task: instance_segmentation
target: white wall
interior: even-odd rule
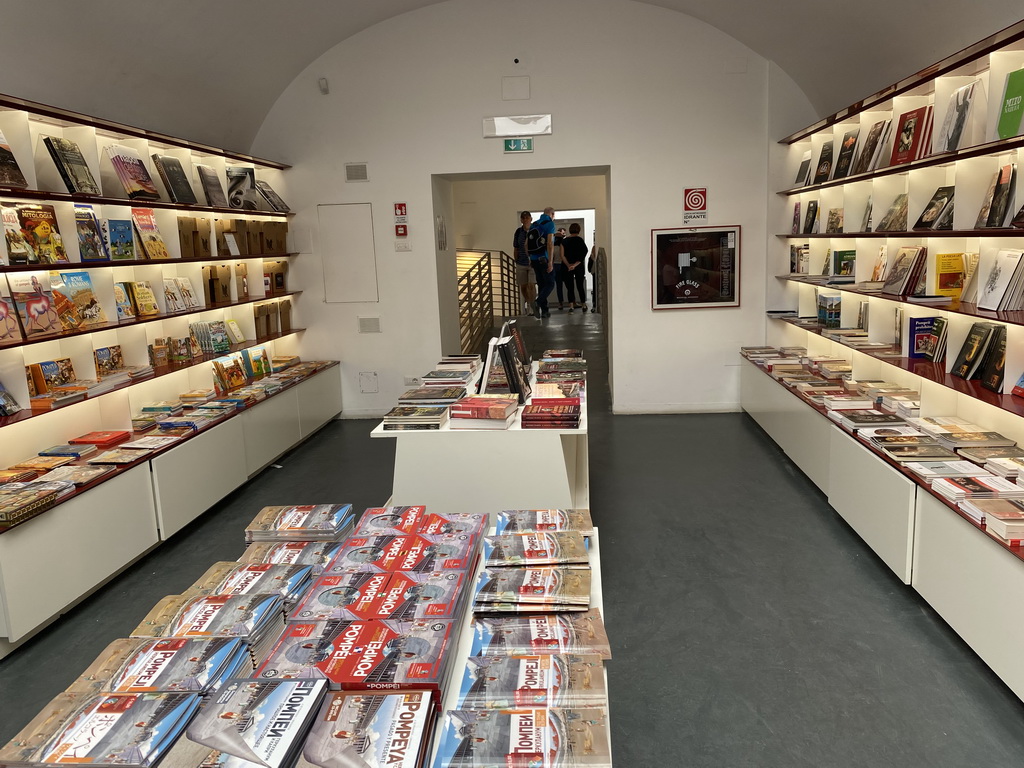
[[[610,260],[614,302],[612,391],[616,412],[640,412],[734,409],[738,407],[737,346],[763,337],[767,198],[769,143],[769,63],[718,30],[675,11],[611,0],[525,0],[512,6],[475,0],[451,0],[379,24],[336,46],[309,67],[280,97],[254,142],[253,153],[290,162],[286,199],[300,213],[295,226],[307,226],[317,203],[366,201],[373,204],[381,299],[378,306],[321,305],[302,296],[302,323],[317,328],[304,339],[304,354],[342,359],[345,413],[352,416],[384,412],[404,388],[402,376],[426,373],[441,351],[431,175],[610,166]],[[681,225],[682,188],[707,186],[711,224],[743,225],[741,308],[651,312],[650,229]],[[481,139],[481,119],[486,116],[552,113],[554,134],[536,139],[534,154],[503,156],[501,141]],[[412,253],[394,253],[391,203],[408,202]],[[501,76],[530,76],[531,99],[502,102]],[[781,92],[780,115],[802,108],[813,120],[806,100],[795,87]],[[344,184],[343,163],[368,161],[370,183]],[[370,338],[355,333],[357,315],[380,314],[383,333]],[[359,394],[356,373],[377,370],[381,392],[375,395]],[[518,30],[520,21],[539,19],[562,35],[530,35]],[[330,95],[321,97],[314,84],[323,75],[331,81]]]

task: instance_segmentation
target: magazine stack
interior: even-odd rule
[[[296,603],[303,598],[313,583],[313,569],[311,565],[289,564],[242,564],[232,561],[222,561],[213,565],[182,594],[191,595],[233,595],[251,593],[276,593],[283,599],[285,611],[289,614]]]
[[[272,506],[263,508],[245,530],[245,539],[247,544],[255,542],[313,541],[337,541],[344,538],[353,525],[355,520],[351,504],[326,505]]]
[[[573,404],[549,403],[542,404],[530,403],[524,407],[521,419],[522,429],[579,429],[581,416],[581,405],[577,403]]]

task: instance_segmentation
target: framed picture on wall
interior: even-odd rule
[[[709,226],[669,229],[653,229],[651,235],[652,282],[652,310],[697,308],[739,307],[740,226],[731,226]]]

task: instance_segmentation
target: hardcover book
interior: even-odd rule
[[[987,252],[983,253],[983,258],[979,261],[978,274],[977,306],[982,309],[999,310],[1003,301],[1011,287],[1014,275],[1021,261],[1022,252],[1017,250],[1002,249],[994,254]]]
[[[995,326],[991,341],[980,370],[980,377],[982,386],[998,394],[1002,394],[1002,390],[1005,371],[1005,364],[1007,341],[1007,333],[1006,326],[999,324]]]
[[[65,288],[61,272],[50,272],[50,288],[53,299],[53,304],[61,323],[62,330],[76,330],[84,325],[78,309],[70,297],[70,290]]]
[[[1,130],[0,133],[0,186],[12,188],[24,188],[28,186],[27,181],[19,166],[11,148]]]
[[[193,205],[197,203],[197,199],[186,174],[178,158],[172,156],[153,153],[152,159],[159,175],[165,186],[172,201],[176,203]]]
[[[291,210],[267,181],[255,180],[255,186],[257,190],[267,202],[273,210],[278,212],[287,213]]]
[[[935,226],[940,216],[947,205],[952,205],[955,187],[951,186],[943,186],[938,188],[916,222],[913,227],[914,230],[924,230],[935,229]]]
[[[960,148],[964,139],[974,97],[975,89],[981,81],[975,81],[959,88],[951,94],[943,124],[935,139],[935,152],[954,152]]]
[[[71,140],[49,136],[43,136],[42,140],[60,175],[69,193],[73,194],[100,195],[101,191],[77,143]]]
[[[207,202],[210,207],[228,208],[228,200],[216,170],[211,166],[200,164],[195,165]]]
[[[77,234],[80,254],[82,262],[93,261],[105,261],[110,259],[95,213],[91,205],[79,205],[74,205]]]
[[[160,200],[160,195],[142,158],[134,148],[113,144],[104,148],[121,183],[129,200]]]
[[[6,280],[0,280],[0,345],[21,341],[23,337],[18,317],[18,311],[12,298]],[[9,412],[2,415],[11,415]]]
[[[247,210],[258,210],[257,199],[259,193],[256,188],[254,168],[242,166],[227,166],[226,171],[228,186],[227,195],[229,207]]]
[[[40,264],[53,264],[69,261],[59,229],[55,210],[52,205],[44,204],[33,205],[25,204],[17,207],[22,234]]]
[[[996,326],[989,323],[978,322],[973,324],[952,368],[950,374],[965,379],[974,378],[980,367],[992,338]]]
[[[179,291],[178,285],[175,278],[171,277],[163,277],[163,291],[165,299],[166,312],[170,313],[182,311],[188,308],[185,303]]]
[[[826,139],[821,148],[812,181],[813,185],[828,181],[831,176],[833,168],[833,141]]]
[[[132,296],[132,292],[129,283],[123,282],[116,282],[114,285],[114,293],[118,323],[136,318],[136,311]]]
[[[54,300],[50,290],[48,273],[11,273],[6,276],[21,321],[21,325],[26,338],[58,333],[63,329],[54,304]]]
[[[101,232],[106,248],[112,260],[116,261],[136,259],[135,246],[135,241],[132,222],[130,219],[116,219],[104,218],[101,223]]]
[[[901,232],[907,230],[908,220],[908,194],[899,192],[885,215],[875,228],[877,232],[894,231]]]
[[[831,208],[828,212],[826,223],[826,234],[838,234],[843,232],[844,218],[844,208]]]
[[[860,128],[855,128],[846,132],[843,137],[832,178],[837,179],[844,178],[851,173],[855,151],[856,151]]]
[[[1021,99],[1024,95],[1024,69],[1018,69],[1007,74],[997,125],[997,134],[1000,139],[1007,139],[1019,135],[1021,131],[1021,118],[1024,113],[1024,104]]]
[[[136,281],[125,284],[130,288],[133,303],[137,316],[142,317],[156,315],[160,313],[159,306],[149,281]]]
[[[936,322],[939,318],[935,317],[910,317],[909,322],[909,335],[908,358],[927,358],[932,351],[935,340],[934,330]]]
[[[873,168],[873,162],[877,156],[879,145],[890,121],[882,120],[872,125],[861,147],[853,166],[852,173],[857,174],[865,173]]]
[[[930,132],[931,106],[926,106],[909,111],[901,115],[898,123],[889,166],[903,164],[922,157],[923,148],[927,146]]]
[[[132,207],[132,220],[145,253],[146,258],[154,260],[163,260],[171,258],[157,225],[155,215],[152,209]]]
[[[51,272],[51,285],[54,285],[54,276],[58,274],[63,285],[62,289],[70,298],[80,318],[83,326],[88,327],[105,324],[108,320],[102,306],[97,300],[89,272],[82,269],[82,271],[65,271],[58,273]]]
[[[812,157],[812,150],[807,150],[802,156],[801,160],[794,183],[794,187],[801,187],[807,185],[810,179],[810,169]]]
[[[942,253],[936,254],[930,266],[932,267],[927,292],[932,295],[947,296],[954,298],[959,298],[963,287],[964,271],[964,253]]]
[[[0,205],[0,215],[3,223],[5,252],[0,254],[0,261],[6,264],[16,265],[23,264],[38,263],[39,259],[35,252],[27,241],[22,230],[17,208],[9,205]],[[6,253],[6,262],[3,258]]]
[[[889,271],[881,292],[896,295],[904,295],[910,292],[914,285],[923,257],[923,248],[915,246],[900,247]]]

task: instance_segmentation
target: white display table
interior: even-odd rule
[[[388,503],[394,505],[423,505],[446,513],[495,512],[515,508],[589,508],[589,466],[586,400],[581,398],[581,421],[578,429],[521,429],[522,406],[513,425],[506,430],[484,430],[452,429],[447,425],[437,430],[385,430],[380,423],[371,431],[371,437],[397,439],[392,497]]]

